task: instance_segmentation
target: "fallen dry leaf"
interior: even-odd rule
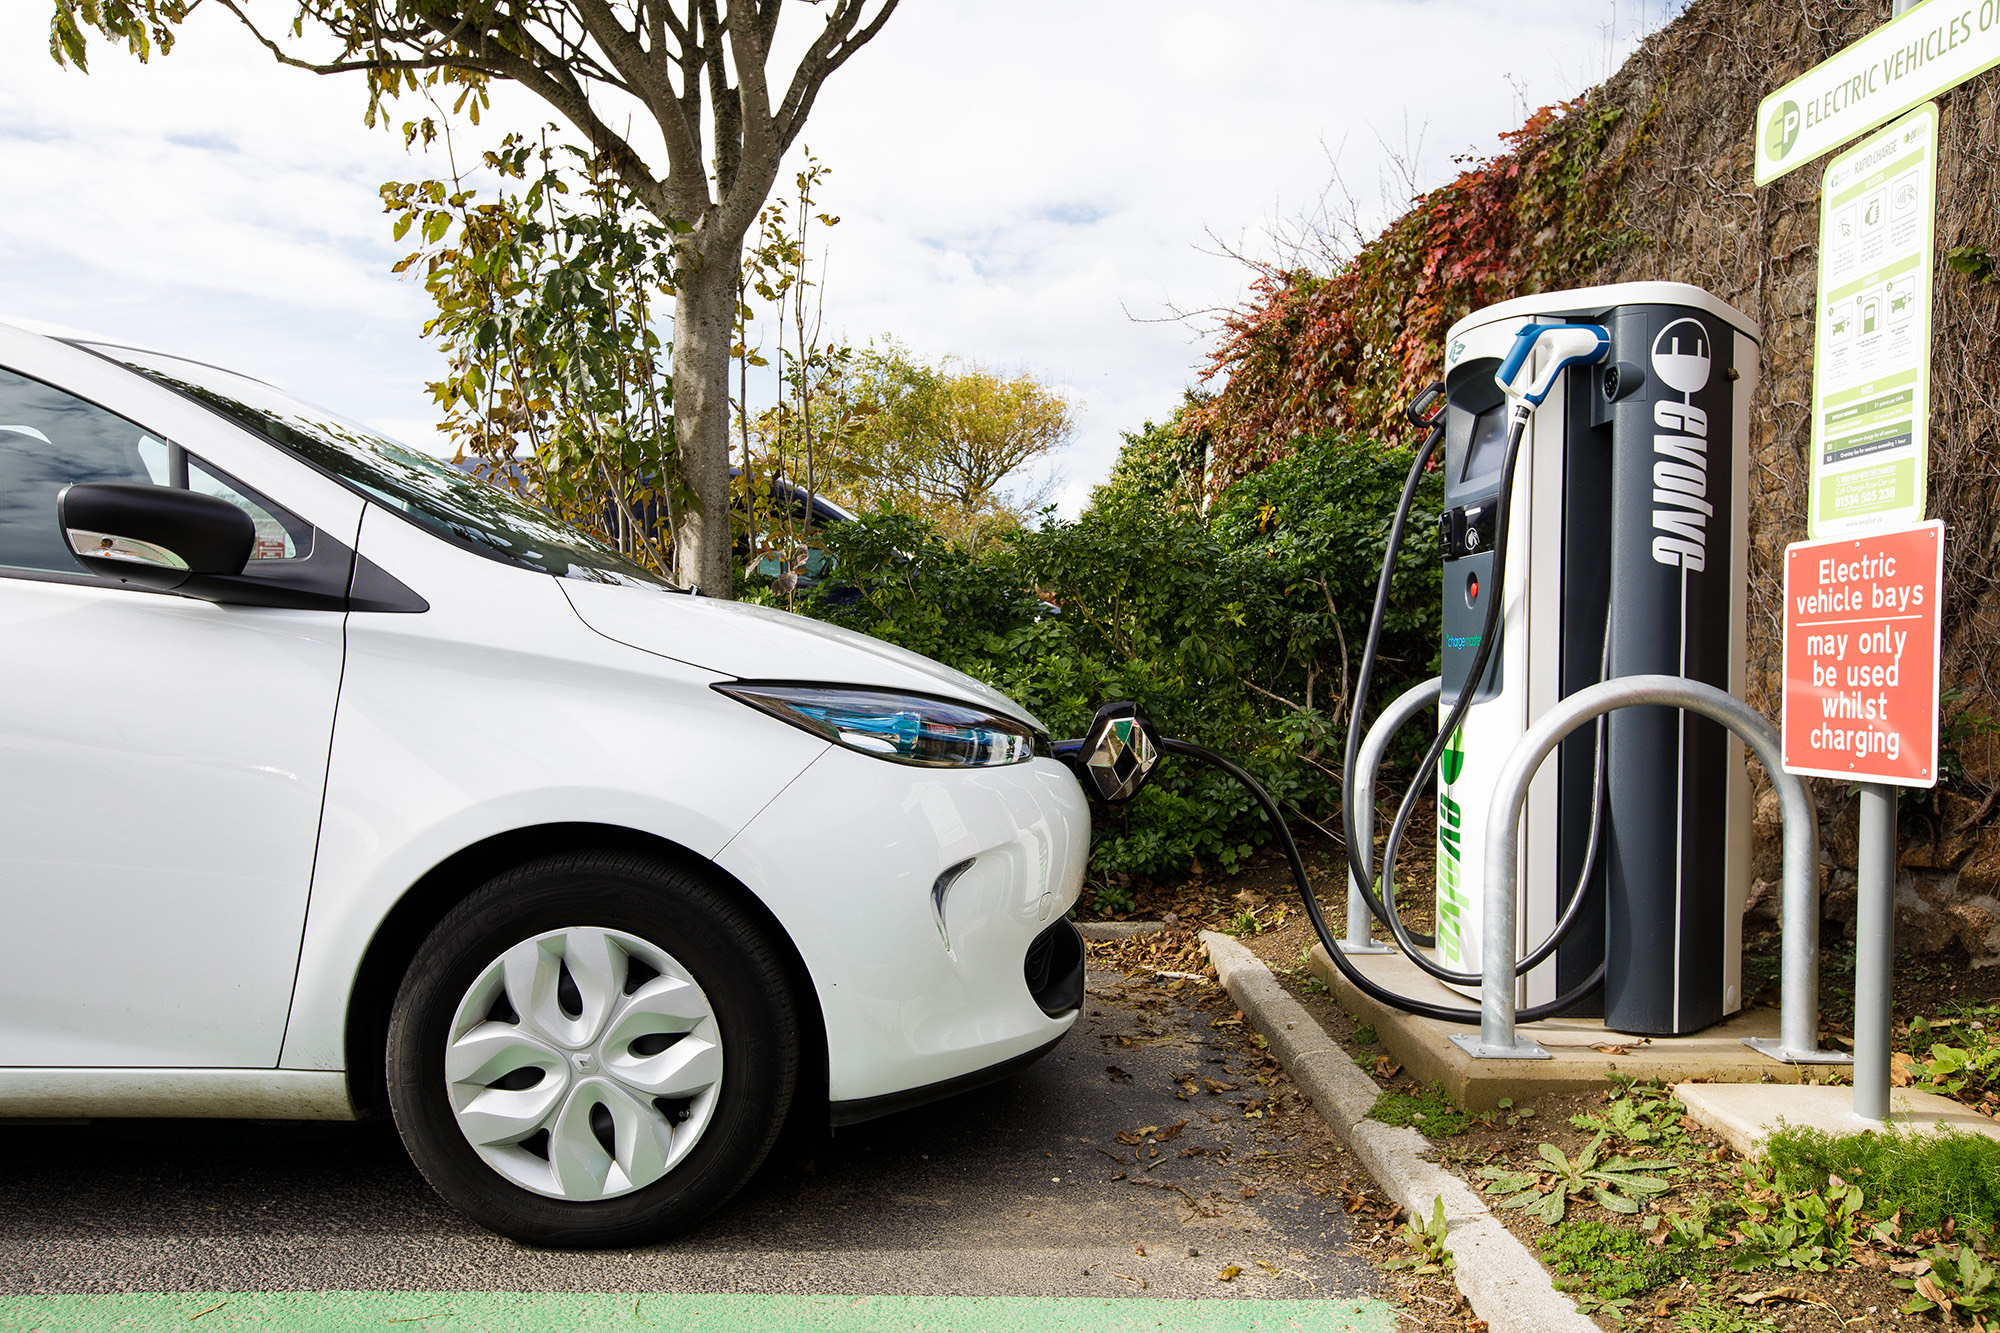
[[[1155,1135],[1157,1142],[1165,1143],[1177,1136],[1185,1129],[1188,1123],[1185,1118],[1173,1124],[1158,1128]]]
[[[1911,1086],[1914,1076],[1912,1072],[1915,1062],[1914,1057],[1906,1052],[1896,1052],[1891,1055],[1891,1066],[1890,1079],[1892,1086],[1899,1087]]]
[[[1133,1248],[1136,1256],[1141,1257],[1146,1257],[1146,1250],[1143,1244],[1135,1244]]]
[[[1636,1047],[1647,1047],[1652,1044],[1652,1037],[1635,1037],[1630,1041],[1597,1041],[1589,1048],[1603,1055],[1631,1055]]]
[[[1212,1095],[1240,1090],[1241,1084],[1204,1078],[1201,1081]]]
[[[1217,1275],[1217,1281],[1231,1282],[1241,1274],[1242,1268],[1238,1265],[1231,1264],[1222,1269]]]
[[[1398,1063],[1391,1061],[1387,1055],[1377,1055],[1373,1071],[1377,1077],[1385,1079],[1392,1079],[1400,1073],[1402,1066]]]

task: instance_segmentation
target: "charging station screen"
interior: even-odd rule
[[[1504,401],[1475,415],[1465,463],[1460,480],[1464,481],[1498,472],[1503,464],[1508,431],[1507,407]]]

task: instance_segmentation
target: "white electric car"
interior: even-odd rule
[[[0,1117],[348,1118],[386,1113],[438,1192],[484,1226],[536,1244],[625,1245],[688,1227],[755,1172],[794,1106],[847,1124],[978,1085],[1045,1052],[1074,1022],[1082,994],[1082,943],[1064,917],[1079,891],[1091,832],[1084,793],[1029,713],[982,683],[914,654],[819,622],[677,591],[494,487],[254,380],[173,356],[0,326]]]

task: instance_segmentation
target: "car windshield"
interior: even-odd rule
[[[554,519],[503,489],[322,408],[302,402],[265,383],[211,366],[140,349],[101,344],[83,344],[187,395],[264,436],[369,498],[406,516],[454,544],[488,557],[565,578],[661,588],[670,584],[577,529]]]

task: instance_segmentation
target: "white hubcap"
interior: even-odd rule
[[[701,988],[671,955],[635,936],[599,927],[571,927],[517,943],[487,967],[462,998],[450,1028],[445,1064],[449,1097],[460,1129],[483,1160],[515,1184],[547,1196],[580,1201],[614,1197],[651,1184],[679,1164],[713,1118],[724,1060],[715,1015]]]

